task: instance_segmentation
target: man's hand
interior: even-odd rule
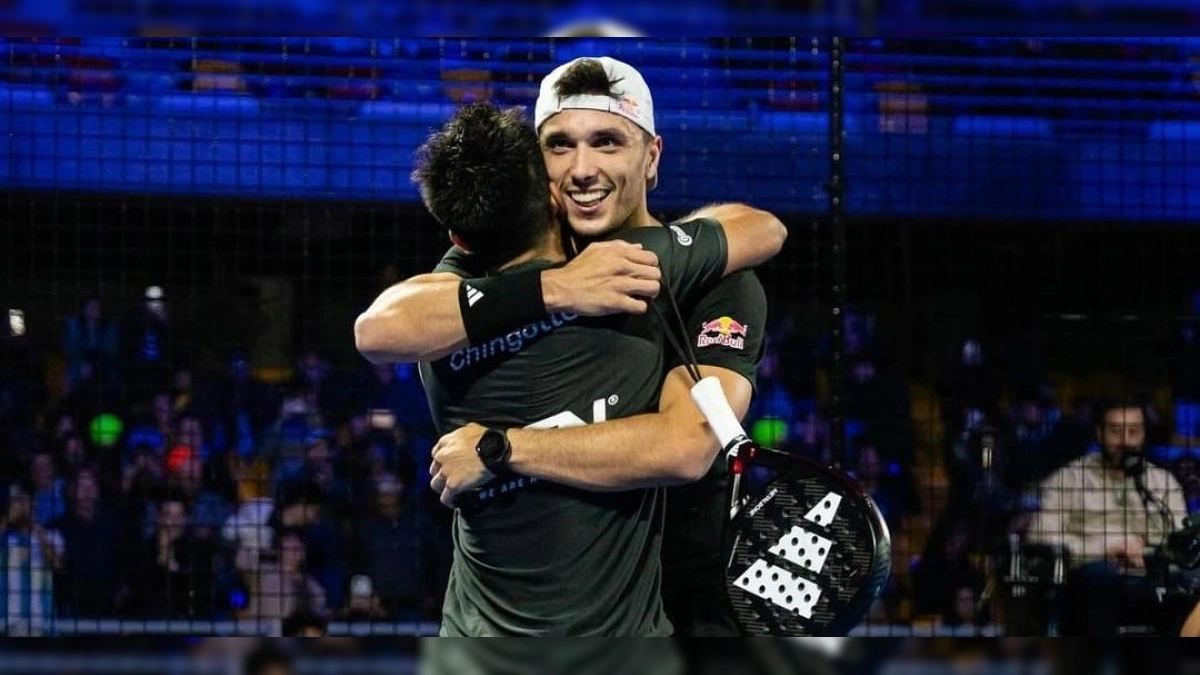
[[[433,461],[430,468],[431,482],[431,489],[440,494],[440,501],[448,507],[453,508],[455,499],[461,493],[484,484],[494,477],[477,455],[476,448],[487,427],[471,423],[439,438],[431,453]]]
[[[1145,569],[1145,543],[1141,537],[1135,535],[1131,535],[1110,545],[1106,551],[1108,559],[1123,570],[1135,570],[1139,571]]]
[[[593,243],[565,267],[544,271],[541,276],[545,304],[548,311],[568,311],[584,316],[602,316],[620,313],[642,314],[648,310],[648,299],[654,298],[660,291],[661,272],[656,254],[646,250],[639,244],[615,240]]]

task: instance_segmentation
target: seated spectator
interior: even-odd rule
[[[56,458],[60,463],[64,470],[65,477],[70,478],[74,476],[88,464],[88,450],[81,436],[71,435],[58,442],[58,449],[56,453]]]
[[[80,307],[80,314],[67,319],[64,332],[63,347],[67,360],[69,381],[76,383],[84,379],[83,371],[85,364],[89,364],[97,380],[108,383],[116,378],[119,353],[119,330],[116,322],[102,317],[100,300],[93,297],[84,300]]]
[[[973,584],[960,584],[953,590],[952,599],[952,605],[942,612],[943,620],[946,626],[953,628],[979,627],[983,622],[984,615],[980,600],[979,590]]]
[[[269,385],[254,378],[250,362],[242,351],[234,351],[230,356],[226,372],[220,375],[214,384],[214,413],[218,427],[214,435],[221,435],[225,440],[223,447],[233,447],[240,456],[248,457],[256,452],[255,439],[262,430],[272,424],[280,408],[277,391]]]
[[[422,510],[413,508],[412,502],[405,493],[405,486],[395,476],[385,475],[376,479],[374,488],[375,502],[372,514],[360,521],[357,533],[358,551],[356,567],[371,580],[374,593],[393,617],[409,619],[420,615],[429,616],[436,612],[440,599],[435,594],[443,565],[432,529]]]
[[[873,438],[865,434],[858,440],[857,458],[854,476],[879,508],[891,532],[898,532],[904,516],[915,510],[916,495],[911,483],[901,476],[893,474],[883,459]]]
[[[335,463],[332,446],[332,435],[324,430],[318,430],[307,438],[305,456],[304,479],[316,485],[328,499],[335,514],[342,514],[348,506],[350,499],[349,490],[339,468]]]
[[[136,405],[134,409],[133,421],[126,435],[127,446],[131,450],[136,446],[148,446],[157,455],[165,455],[173,428],[173,414],[171,408],[170,393],[161,391],[152,396],[148,401]],[[127,453],[126,460],[131,459]]]
[[[115,514],[103,502],[98,480],[93,470],[85,468],[78,473],[70,487],[71,499],[68,513],[53,523],[53,528],[61,535],[64,548],[60,571],[55,586],[55,592],[61,612],[72,617],[99,617],[111,615],[115,608],[115,600],[121,578],[121,562],[118,549],[113,543],[120,541],[120,532]]]
[[[1102,451],[1079,458],[1058,470],[1042,483],[1040,509],[1031,524],[1028,535],[1031,542],[1062,546],[1070,553],[1073,570],[1067,597],[1068,616],[1064,617],[1064,634],[1108,635],[1117,631],[1123,611],[1138,603],[1148,590],[1152,598],[1154,581],[1146,578],[1146,555],[1151,547],[1161,546],[1169,532],[1181,527],[1187,513],[1182,488],[1170,472],[1146,462],[1144,455],[1146,420],[1143,410],[1131,398],[1099,405],[1095,432]],[[1148,496],[1165,506],[1171,521],[1165,523]]]
[[[204,462],[194,450],[187,446],[177,446],[168,453],[166,461],[166,490],[175,497],[183,501],[188,508],[190,515],[189,521],[191,532],[199,539],[212,540],[225,523],[230,514],[230,506],[223,497],[204,487]],[[147,504],[146,523],[147,532],[152,529],[157,517],[155,505]]]
[[[914,598],[914,612],[918,615],[936,615],[947,621],[956,603],[957,589],[964,587],[976,587],[979,583],[979,572],[972,563],[969,555],[971,547],[970,526],[961,514],[954,515],[947,513],[938,524],[912,574]]]
[[[284,530],[279,536],[279,549],[271,555],[260,555],[257,560],[242,558],[239,562],[243,580],[250,592],[249,602],[245,610],[244,616],[257,619],[281,619],[303,610],[321,616],[327,616],[329,611],[325,590],[307,571],[305,546],[302,535],[297,530]]]
[[[138,444],[131,449],[130,456],[122,470],[120,487],[121,491],[119,516],[123,527],[129,532],[148,536],[152,527],[157,525],[159,507],[158,502],[162,495],[163,489],[164,459],[150,445]],[[145,522],[146,509],[150,509],[156,514],[153,523]]]
[[[257,559],[261,550],[273,548],[275,536],[268,523],[275,508],[275,502],[269,495],[268,470],[265,462],[257,461],[252,463],[242,462],[234,469],[238,503],[236,509],[226,520],[222,528],[222,541],[233,550],[235,559],[244,558],[251,560]],[[238,562],[239,569],[244,564]]]
[[[176,497],[169,497],[160,502],[158,523],[154,535],[136,548],[129,568],[132,610],[135,614],[148,617],[206,619],[211,618],[215,609],[213,587],[213,550],[207,541],[198,539],[188,532],[188,511],[184,501]]]
[[[172,360],[172,340],[168,338],[171,328],[169,314],[162,287],[152,286],[146,289],[143,303],[139,303],[125,322],[126,335],[122,339],[127,376],[125,380],[136,396],[141,397],[166,381],[169,372],[168,365]]]
[[[0,617],[6,636],[38,635],[42,629],[37,622],[53,618],[53,572],[59,568],[64,547],[62,539],[56,531],[46,528],[34,515],[32,490],[28,485],[14,484],[9,487],[4,519],[0,523],[0,568],[4,573],[0,575]]]
[[[980,411],[987,417],[995,414],[1002,388],[995,366],[987,356],[980,342],[974,339],[967,339],[962,345],[960,355],[947,375],[942,388],[943,399],[947,402],[943,407],[945,428],[952,433],[957,433],[968,426],[967,419],[971,411]]]
[[[327,508],[328,498],[315,483],[307,482],[283,486],[270,522],[277,534],[286,531],[295,531],[303,538],[306,554],[307,568],[328,594],[329,606],[336,608],[341,606],[344,595],[344,585],[346,576],[344,544],[340,528]]]

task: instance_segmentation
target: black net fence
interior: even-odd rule
[[[337,633],[434,634],[452,554],[449,512],[428,488],[430,451],[438,436],[414,365],[369,365],[354,348],[354,319],[386,287],[432,268],[449,243],[409,181],[416,146],[467,101],[532,108],[541,77],[575,56],[610,55],[638,67],[652,89],[664,155],[650,210],[664,221],[717,201],[743,201],[778,214],[791,232],[784,252],[759,270],[770,304],[767,346],[746,428],[765,444],[842,466],[862,482],[886,516],[893,541],[892,582],[859,631],[1039,634],[1060,630],[1076,570],[1106,561],[1132,565],[1137,552],[1109,552],[1108,539],[1164,544],[1159,510],[1142,502],[1126,473],[1078,467],[1065,487],[1058,469],[1105,452],[1094,418],[1110,396],[1126,396],[1142,406],[1142,440],[1120,437],[1142,450],[1151,492],[1165,502],[1174,531],[1200,495],[1194,440],[1200,436],[1196,325],[1200,302],[1192,265],[1200,240],[1191,224],[1200,207],[1191,176],[1200,132],[1192,39],[889,39],[771,38],[656,39],[6,38],[0,58],[1,308],[9,320],[0,330],[1,625],[8,634],[281,632],[286,620],[317,614]],[[1058,520],[1038,521],[1052,486]],[[1175,580],[1169,584],[1180,607],[1191,597]],[[1123,620],[1135,628],[1155,623],[1140,614]]]

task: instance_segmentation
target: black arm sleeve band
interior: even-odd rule
[[[463,280],[459,285],[459,298],[460,309],[469,343],[476,344],[546,318],[547,313],[542,293],[541,270],[530,270],[506,275]]]

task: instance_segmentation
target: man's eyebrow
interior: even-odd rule
[[[626,130],[619,127],[614,126],[612,127],[608,127],[596,130],[591,135],[592,137],[603,136],[617,136],[626,137],[629,135]]]

